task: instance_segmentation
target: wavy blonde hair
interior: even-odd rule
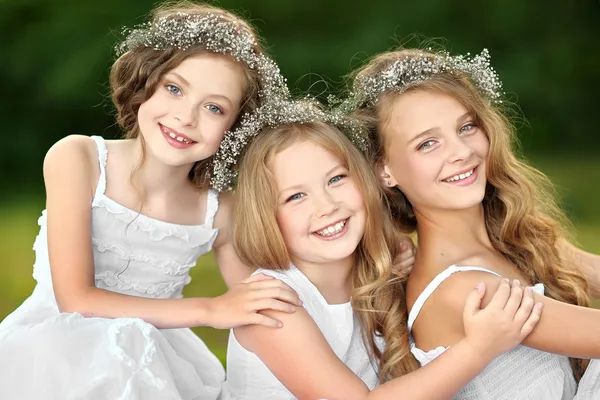
[[[247,264],[272,269],[288,269],[291,259],[276,221],[277,191],[269,165],[275,155],[297,142],[310,141],[332,153],[348,168],[349,174],[362,194],[367,214],[365,232],[355,252],[355,263],[352,272],[353,291],[352,303],[360,322],[364,341],[372,356],[378,360],[381,381],[416,370],[419,365],[410,353],[405,296],[405,282],[392,275],[392,261],[400,252],[400,240],[385,206],[385,199],[376,178],[367,160],[340,130],[323,122],[282,125],[260,133],[249,146],[242,160],[233,211],[233,242],[239,256]],[[386,348],[382,351],[375,345],[375,335],[384,337]]]
[[[490,142],[487,171],[487,185],[483,203],[487,233],[494,248],[513,264],[532,282],[542,282],[545,286],[547,296],[556,300],[585,307],[589,306],[587,283],[580,269],[561,257],[558,248],[562,239],[568,237],[565,228],[570,225],[563,211],[558,207],[552,183],[545,175],[519,158],[513,149],[516,143],[515,130],[508,117],[510,110],[505,103],[493,104],[478,91],[467,75],[457,72],[436,74],[422,82],[411,86],[404,92],[423,91],[443,93],[454,97],[474,116]],[[387,153],[386,129],[394,101],[403,94],[388,90],[381,95],[374,106],[365,105],[356,110],[354,117],[369,125],[369,134],[373,148],[371,162],[379,168],[391,155]],[[370,76],[375,76],[399,59],[428,55],[432,57],[438,56],[436,52],[408,49],[379,54],[355,73],[355,81]],[[406,197],[400,190],[385,188],[395,221],[415,231],[417,223],[412,207]],[[575,375],[579,379],[585,370],[588,360],[571,359]]]
[[[152,96],[164,75],[179,65],[185,60],[190,57],[209,52],[205,45],[200,42],[183,50],[174,47],[166,50],[156,50],[150,47],[140,47],[132,51],[128,51],[117,59],[112,66],[110,74],[110,83],[112,94],[112,99],[117,111],[117,123],[125,132],[124,137],[128,139],[141,138],[137,117],[140,106]],[[235,23],[239,29],[247,32],[258,39],[255,48],[256,54],[261,54],[265,51],[259,42],[259,38],[254,28],[245,20],[230,12],[208,4],[196,3],[189,1],[177,1],[162,4],[152,11],[150,18],[153,21],[181,13],[193,15],[217,15],[224,21]],[[243,71],[245,84],[241,106],[238,116],[251,112],[261,105],[262,101],[259,97],[260,83],[257,71],[248,67],[245,63],[237,61],[228,55],[221,56],[231,58],[232,62],[239,64]],[[189,178],[199,189],[208,187],[212,157],[196,162],[189,174]],[[142,137],[142,157],[134,172],[140,169],[146,160],[145,144]],[[232,128],[240,122],[238,117]]]

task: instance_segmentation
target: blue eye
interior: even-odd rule
[[[172,85],[168,84],[170,85],[165,85],[166,90],[170,93],[177,96],[182,94],[182,92],[180,88],[174,85]]]
[[[462,126],[461,127],[459,131],[461,133],[465,133],[469,132],[473,130],[477,127],[477,125],[473,123],[468,123]]]
[[[347,176],[342,174],[341,175],[337,175],[333,177],[329,180],[329,183],[336,183],[340,181]]]
[[[419,145],[417,148],[417,150],[427,150],[432,147],[435,143],[435,141],[433,140],[427,140]]]
[[[223,114],[223,111],[218,106],[214,105],[209,105],[205,107],[211,112],[217,114]]]
[[[286,202],[297,200],[303,198],[305,195],[302,193],[296,193],[287,198]]]

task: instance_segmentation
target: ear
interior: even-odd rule
[[[379,176],[381,181],[384,186],[389,187],[395,187],[399,184],[398,183],[392,175],[390,170],[386,163],[386,165],[379,166]]]

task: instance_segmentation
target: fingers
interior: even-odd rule
[[[540,320],[543,307],[543,303],[537,303],[534,307],[529,317],[523,326],[521,330],[521,334],[523,339],[531,333],[539,321]]]
[[[279,328],[283,327],[283,326],[282,322],[272,318],[266,316],[261,314],[255,313],[252,317],[250,323],[251,324],[258,325],[262,325],[268,327],[275,328]]]
[[[510,318],[513,319],[515,314],[519,308],[522,302],[524,294],[524,290],[521,286],[519,281],[515,279],[512,282],[510,294],[509,298],[504,308],[505,312],[509,314]]]
[[[393,266],[393,273],[398,276],[403,277],[409,275],[412,270],[415,260],[414,256],[411,256],[411,257]]]
[[[503,278],[496,291],[487,307],[488,308],[494,308],[502,310],[505,306],[511,294],[511,288],[509,284],[509,279]]]
[[[520,307],[518,309],[514,317],[514,321],[517,325],[522,326],[526,321],[529,317],[533,309],[534,305],[533,291],[531,287],[527,287],[523,292],[523,296]]]
[[[268,287],[254,290],[251,295],[253,300],[257,300],[266,298],[269,299],[275,299],[283,301],[296,306],[302,306],[302,302],[296,292],[289,287],[285,288],[279,287]]]
[[[480,282],[469,294],[466,299],[465,306],[463,312],[463,320],[476,314],[481,308],[481,301],[485,294],[486,288],[484,283]]]
[[[401,241],[400,246],[401,252],[394,261],[393,269],[393,273],[398,276],[402,277],[407,275],[410,273],[415,262],[415,252],[414,246],[411,240],[407,239]]]
[[[257,275],[253,275],[246,279],[241,282],[242,283],[249,283],[268,280],[272,280],[276,279],[272,277],[264,274],[255,274]]]
[[[266,299],[261,299],[254,302],[252,306],[253,311],[270,310],[280,311],[286,313],[294,313],[297,307],[287,302],[282,301],[270,298],[264,298]]]

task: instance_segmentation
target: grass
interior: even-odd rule
[[[6,206],[0,208],[0,256],[3,261],[0,271],[0,319],[2,319],[18,306],[31,292],[35,283],[31,276],[34,257],[32,246],[38,231],[37,221],[40,211],[39,205],[32,201]],[[598,187],[590,184],[590,180],[585,177],[600,176],[600,163],[586,160],[551,160],[547,158],[534,162],[553,179],[565,201],[566,207],[572,215],[576,227],[579,244],[588,251],[600,253],[600,214],[595,201],[600,194]],[[207,254],[199,259],[197,266],[191,270],[192,281],[184,290],[185,297],[213,297],[225,292],[225,286],[216,267],[212,254]],[[225,359],[228,331],[205,328],[194,328],[194,330],[224,363]],[[594,306],[600,308],[600,301],[595,301]]]

